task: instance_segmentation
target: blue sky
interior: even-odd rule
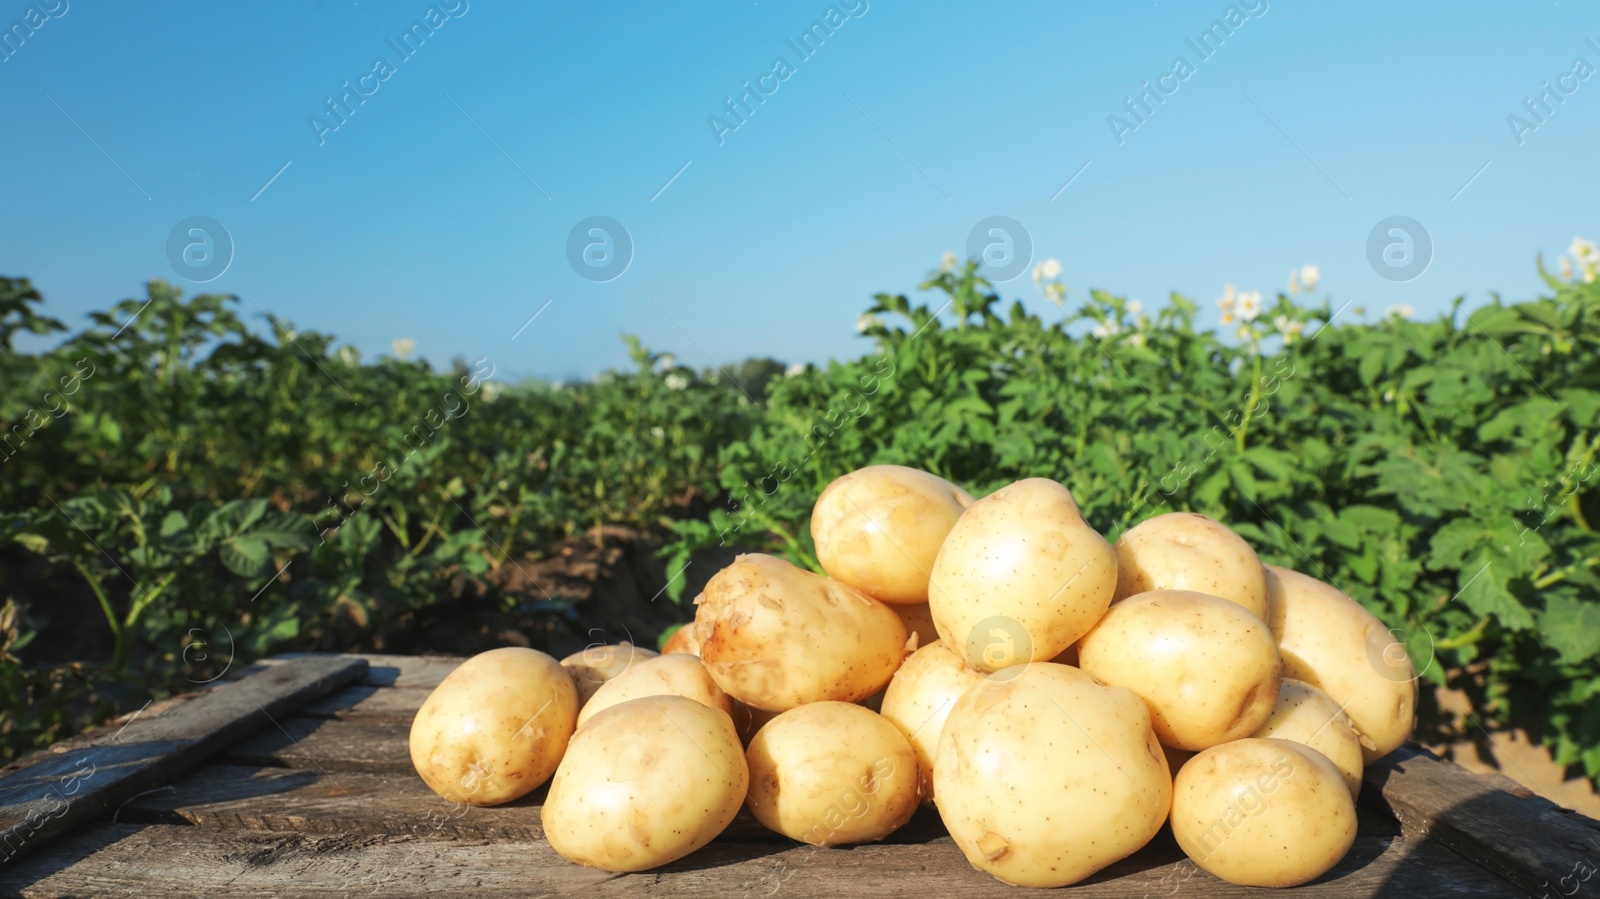
[[[812,362],[864,352],[852,325],[875,291],[907,291],[984,217],[1008,215],[1028,229],[1036,259],[1059,257],[1074,300],[1094,286],[1159,305],[1172,289],[1202,300],[1211,317],[1225,281],[1271,293],[1302,263],[1317,263],[1335,304],[1351,299],[1374,315],[1402,303],[1427,316],[1465,293],[1471,302],[1536,293],[1535,254],[1553,264],[1576,234],[1600,239],[1600,78],[1572,74],[1580,56],[1600,67],[1600,3],[1575,1],[1507,3],[1238,3],[1235,30],[1203,60],[1189,42],[1231,8],[1219,0],[1079,4],[1032,2],[970,4],[868,0],[838,4],[840,25],[804,60],[789,43],[830,8],[819,0],[725,0],[701,4],[614,3],[512,4],[499,0],[115,4],[101,0],[0,0],[0,27],[35,21],[33,34],[0,50],[0,104],[8,123],[0,151],[0,273],[31,276],[56,316],[75,324],[159,276],[191,289],[235,293],[302,327],[331,332],[370,356],[409,336],[428,359],[488,356],[508,374],[582,378],[624,362],[623,331],[697,366],[757,355]],[[1392,214],[1420,221],[1435,246],[1426,271],[1404,284],[1381,277],[1367,257],[1368,232]],[[235,246],[226,272],[206,285],[188,282],[167,258],[168,234],[196,214],[221,222]],[[622,222],[634,246],[629,267],[611,282],[583,279],[566,258],[569,231],[595,214]],[[1108,119],[1183,56],[1192,69],[1120,146]],[[1507,120],[1548,82],[1575,88],[1520,144]],[[734,132],[707,123],[747,82],[776,88]],[[347,82],[376,88],[335,131],[309,122]],[[443,24],[406,58],[390,42],[432,7]],[[1050,311],[1025,275],[1000,289]],[[388,76],[361,81],[384,57]]]

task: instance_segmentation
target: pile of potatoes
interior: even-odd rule
[[[418,774],[446,799],[485,806],[514,800],[550,780],[541,823],[552,848],[573,862],[620,873],[644,870],[680,859],[717,837],[744,807],[766,828],[815,846],[878,841],[906,823],[921,804],[932,804],[970,864],[1009,884],[1048,887],[1074,883],[1144,847],[1165,823],[1196,865],[1243,886],[1291,886],[1315,879],[1339,862],[1354,841],[1363,767],[1404,743],[1413,727],[1417,677],[1403,647],[1365,608],[1322,580],[1262,563],[1247,542],[1215,520],[1191,513],[1157,514],[1109,543],[1084,520],[1070,491],[1048,478],[1020,480],[980,500],[932,473],[880,464],[838,478],[818,498],[810,527],[824,577],[765,554],[745,554],[712,578],[697,601],[697,616],[656,653],[626,644],[592,648],[560,662],[531,649],[499,649],[471,658],[442,682],[414,719],[409,746]]]

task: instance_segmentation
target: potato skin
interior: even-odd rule
[[[732,715],[733,709],[732,700],[715,683],[698,657],[687,654],[668,654],[636,663],[598,688],[590,701],[580,709],[576,724],[581,729],[587,721],[606,708],[643,696],[670,695],[682,696]]]
[[[561,665],[570,675],[578,692],[580,710],[585,705],[601,685],[619,675],[634,663],[656,658],[658,653],[625,641],[619,644],[590,646],[561,660]]]
[[[681,627],[672,634],[662,646],[661,655],[681,653],[699,656],[699,642],[696,636],[693,622],[689,622]]]
[[[695,628],[701,642],[701,658],[716,683],[729,695],[759,710],[781,712],[806,703],[833,700],[854,703],[883,689],[909,650],[905,625],[891,608],[845,585],[764,554],[744,554],[712,578],[699,598]]]
[[[468,659],[446,677],[425,700],[414,719],[409,734],[409,750],[414,767],[427,785],[446,800],[480,806],[503,804],[523,796],[548,780],[564,755],[575,728],[578,703],[577,692],[570,675],[554,658],[532,649],[509,647],[484,652]]]
[[[1418,676],[1403,647],[1377,618],[1343,592],[1315,578],[1276,566],[1267,566],[1269,607],[1267,620],[1282,655],[1286,675],[1322,689],[1345,710],[1362,739],[1364,762],[1369,765],[1409,740],[1414,727]]]
[[[1248,738],[1202,751],[1186,763],[1176,776],[1172,804],[1171,828],[1181,848],[1203,869],[1234,884],[1271,887],[1295,886],[1314,879],[1339,863],[1354,842],[1357,824],[1355,807],[1338,768],[1316,750],[1285,740]]]
[[[919,805],[919,770],[914,751],[898,729],[879,715],[859,705],[828,701],[804,705],[777,715],[755,734],[746,753],[750,774],[749,809],[763,825],[790,838],[818,846],[838,846],[879,840],[905,824]]]
[[[1144,702],[1129,689],[1104,686],[1080,670],[1050,663],[1035,663],[1010,680],[990,680],[968,691],[953,707],[940,738],[934,769],[938,811],[956,843],[973,865],[1008,884],[1051,888],[1076,882],[1140,849],[1160,830],[1170,807],[1172,780]]]
[[[927,602],[929,574],[940,547],[959,516],[975,501],[968,492],[930,472],[898,465],[874,465],[846,474],[827,485],[814,506],[810,527],[819,562],[829,576],[887,604],[917,604]]]
[[[1263,621],[1236,604],[1214,596],[1187,591],[1156,590],[1113,604],[1099,624],[1079,642],[1080,668],[1104,682],[1130,688],[1149,703],[1154,730],[1163,745],[1196,751],[1250,735],[1268,719],[1276,704],[1283,667],[1270,631]]]
[[[882,716],[899,728],[914,750],[921,774],[923,801],[931,804],[933,800],[933,764],[943,726],[955,702],[968,690],[985,682],[985,676],[968,666],[942,642],[936,641],[913,652],[896,672],[885,693],[881,709]]]
[[[678,860],[715,839],[737,815],[750,782],[746,762],[731,719],[724,713],[680,696],[647,696],[613,706],[596,715],[573,737],[570,750],[555,774],[540,815],[549,846],[572,862],[613,872],[642,871]]]
[[[1045,661],[1057,656],[1089,630],[1106,610],[1116,587],[1116,562],[1111,546],[1084,521],[1068,489],[1049,479],[1035,478],[1016,482],[973,504],[952,529],[934,563],[930,585],[930,610],[941,639],[973,667],[987,673],[1028,661]]]
[[[1184,511],[1153,516],[1124,533],[1115,544],[1118,569],[1118,582],[1114,601],[1153,590],[1185,590],[1208,594],[1235,602],[1264,620],[1266,615],[1266,576],[1256,552],[1243,539],[1226,526],[1206,516]]]
[[[1250,736],[1260,738],[1276,738],[1298,743],[1321,753],[1334,763],[1344,778],[1353,800],[1358,797],[1363,777],[1363,749],[1357,732],[1347,716],[1336,702],[1323,691],[1302,681],[1285,676],[1282,683],[1277,704],[1270,718]]]

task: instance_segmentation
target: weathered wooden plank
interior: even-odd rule
[[[1367,769],[1366,782],[1407,831],[1447,846],[1516,884],[1534,896],[1569,895],[1600,867],[1600,823],[1526,791],[1513,792],[1503,789],[1496,780],[1474,776],[1462,768],[1408,744]]]
[[[385,687],[358,684],[344,688],[305,705],[298,712],[302,715],[345,720],[376,719],[410,722],[430,693],[428,689]]]
[[[369,662],[369,670],[360,682],[367,685],[431,690],[466,659],[454,656],[412,656],[376,654],[292,653],[285,653],[273,658],[286,661],[302,658],[360,658]]]
[[[115,733],[31,764],[0,780],[0,861],[37,846],[144,791],[169,780],[243,734],[268,724],[311,697],[319,696],[358,677],[367,667],[361,659],[306,659],[170,705],[163,715],[134,718]]]
[[[672,865],[641,874],[612,875],[566,863],[543,841],[450,841],[396,837],[215,831],[198,840],[194,828],[117,824],[85,832],[0,871],[0,886],[30,898],[112,893],[163,895],[319,897],[378,893],[476,897],[489,894],[707,897],[711,899],[782,894],[799,899],[815,896],[865,896],[970,897],[1011,892],[986,875],[971,868],[948,837],[917,848],[877,844],[834,850],[766,844],[717,842]],[[1363,836],[1336,870],[1294,892],[1295,896],[1341,899],[1377,896],[1502,897],[1518,895],[1509,885],[1433,842]],[[1196,868],[1167,840],[1128,858],[1071,889],[1074,899],[1102,899],[1183,894],[1218,899],[1263,895],[1263,891],[1229,885]]]
[[[333,772],[275,767],[250,767],[214,763],[198,767],[182,781],[129,802],[118,811],[118,820],[131,823],[188,824],[211,828],[327,834],[391,835],[449,839],[543,840],[539,810],[546,791],[543,787],[515,802],[489,809],[454,805],[437,796],[413,773]],[[921,809],[911,822],[887,839],[892,843],[920,843],[946,835],[942,823],[933,809]],[[767,829],[746,812],[742,812],[722,835],[723,840],[781,842],[786,838]]]
[[[345,720],[297,716],[280,719],[279,727],[260,730],[226,748],[219,756],[219,761],[252,766],[264,765],[334,772],[363,771],[382,773],[414,773],[409,753],[409,721],[393,719]]]

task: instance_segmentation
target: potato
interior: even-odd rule
[[[1288,740],[1316,750],[1332,761],[1342,774],[1353,799],[1358,796],[1362,782],[1364,761],[1361,743],[1354,726],[1336,702],[1323,691],[1302,681],[1285,676],[1282,683],[1277,704],[1271,717],[1250,736],[1261,738],[1272,738]]]
[[[1319,580],[1278,566],[1266,566],[1268,589],[1268,621],[1283,658],[1285,675],[1318,687],[1344,708],[1362,739],[1364,761],[1368,765],[1397,748],[1409,738],[1414,726],[1418,676],[1403,645],[1377,618],[1344,593]]]
[[[909,650],[906,628],[891,608],[839,582],[805,571],[783,560],[763,554],[743,554],[710,580],[698,600],[696,627],[701,642],[701,658],[714,680],[726,693],[760,710],[784,711],[806,703],[831,700],[855,703],[883,689]]]
[[[1234,884],[1273,887],[1295,886],[1316,878],[1340,862],[1353,843],[1357,825],[1355,805],[1336,766],[1318,751],[1286,740],[1249,738],[1204,750],[1188,762],[1177,775],[1173,791],[1171,825],[1179,846],[1203,869]]]
[[[921,647],[929,645],[939,640],[938,632],[933,622],[928,603],[920,604],[899,604],[889,606],[900,617],[908,632],[916,636],[917,640],[916,646]]]
[[[1266,615],[1266,589],[1264,569],[1255,551],[1228,527],[1206,516],[1185,512],[1156,515],[1125,532],[1114,545],[1119,569],[1115,601],[1153,590],[1186,590],[1213,595],[1237,603],[1263,620]]]
[[[731,719],[724,713],[680,696],[649,696],[615,705],[594,716],[572,739],[570,750],[557,770],[541,810],[542,828],[551,847],[564,857],[579,864],[616,872],[636,872],[670,863],[709,843],[735,819],[750,783],[746,762]]]
[[[878,714],[855,704],[826,701],[801,706],[781,713],[760,729],[751,741],[746,754],[750,774],[749,809],[763,825],[790,838],[818,846],[837,846],[878,840],[907,823],[919,804],[919,769],[914,751],[898,729]]]
[[[1249,736],[1270,717],[1277,701],[1282,665],[1270,630],[1261,619],[1228,600],[1191,591],[1157,590],[1131,597],[1113,605],[1096,627],[1079,642],[1080,668],[1104,682],[1130,688],[1149,703],[1154,730],[1163,745],[1194,751]]]
[[[601,645],[591,646],[562,660],[561,665],[572,678],[578,693],[580,710],[602,684],[619,675],[633,663],[655,658],[659,653],[625,642],[615,645]]]
[[[562,758],[574,730],[578,706],[577,691],[569,674],[553,657],[531,649],[511,647],[488,651],[469,658],[443,679],[424,701],[414,719],[409,734],[409,751],[414,766],[425,783],[443,798],[476,806],[498,805],[521,797],[547,781]]]
[[[968,666],[942,642],[936,640],[913,653],[894,674],[884,696],[881,714],[902,731],[915,752],[921,775],[923,801],[931,803],[933,799],[933,761],[944,724],[953,705],[969,689],[985,682],[984,676]]]
[[[686,653],[699,656],[699,644],[692,622],[677,628],[662,646],[662,654]]]
[[[939,741],[934,767],[937,806],[946,827],[971,864],[1006,883],[1050,888],[1076,882],[1142,848],[1160,829],[1168,814],[1173,784],[1144,703],[1129,689],[1102,685],[1078,669],[1050,663],[1028,664],[1014,680],[990,680],[969,690],[953,706]]]
[[[1018,481],[975,503],[956,523],[935,560],[930,581],[929,607],[941,639],[975,668],[986,673],[1030,661],[1044,661],[1059,655],[1092,627],[1108,607],[1116,586],[1116,558],[1109,544],[1084,521],[1070,492],[1052,480],[1037,478]]]
[[[687,654],[668,654],[636,663],[625,671],[600,686],[589,703],[583,706],[577,717],[577,726],[581,728],[598,713],[611,706],[646,696],[675,695],[691,699],[731,715],[733,711],[732,701],[715,683],[698,657]]]
[[[944,540],[962,512],[975,501],[965,490],[931,473],[898,465],[873,465],[845,475],[828,484],[814,506],[810,527],[819,563],[829,576],[881,601],[894,604],[918,604],[928,602],[929,572]]]

